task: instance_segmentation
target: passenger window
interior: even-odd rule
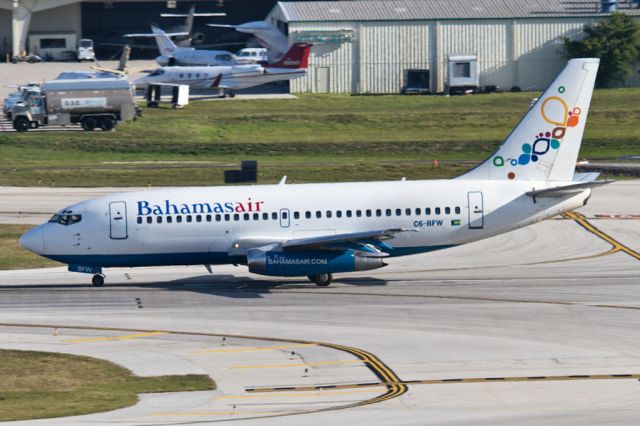
[[[192,217],[191,215],[187,215],[186,217],[186,221],[187,223],[191,223],[192,221]]]
[[[311,213],[310,211],[306,211],[305,214],[305,218],[310,219],[311,217]]]
[[[401,214],[401,209],[396,209],[395,212],[396,216],[400,216]]]
[[[276,212],[273,212],[271,216],[273,220],[277,220],[278,218],[278,216]]]
[[[342,212],[343,211],[340,210],[336,211],[336,216],[337,218],[341,218],[342,216]]]
[[[436,215],[440,215],[441,213],[441,209],[440,207],[436,207],[435,209],[435,213]]]
[[[281,215],[282,219],[287,219],[288,217],[288,213],[285,211],[283,211]]]
[[[172,223],[173,219],[172,216],[167,216],[166,221],[168,223]]]
[[[142,217],[137,217],[137,222],[138,224],[142,224]]]
[[[411,210],[410,208],[406,208],[405,211],[405,215],[410,216],[411,214]]]
[[[158,224],[162,223],[163,219],[162,221],[162,216],[158,216],[156,217],[156,221]]]
[[[321,218],[322,216],[322,212],[320,211],[316,211],[316,218]]]
[[[445,213],[448,214],[452,213],[451,212],[451,211],[450,207],[446,207],[445,209]]]
[[[461,212],[461,211],[460,207],[455,207],[455,212],[456,214],[460,214]]]
[[[248,221],[250,218],[250,214],[248,213],[244,213],[243,217],[245,221]]]
[[[150,224],[152,223],[152,218],[153,217],[149,216],[147,218],[147,223]]]
[[[369,209],[366,210],[366,215],[367,217],[371,217],[372,215],[372,211]]]
[[[176,217],[176,221],[177,223],[181,223],[182,221],[182,215],[181,217],[180,215]]]
[[[223,217],[219,214],[216,214],[215,217],[216,222],[220,222],[222,218]]]
[[[294,211],[294,219],[299,219],[300,217],[300,213],[296,211],[295,213]]]
[[[420,208],[416,208],[415,211],[415,215],[421,215],[421,210]]]
[[[358,217],[362,217],[362,211],[360,210],[356,210],[356,216]]]
[[[184,78],[184,74],[182,73],[180,73],[179,76],[181,79]]]
[[[240,217],[240,215],[236,213],[236,214],[233,215],[233,220],[235,221],[239,221]]]
[[[200,215],[196,215],[196,222],[201,222],[202,220],[202,216]]]
[[[427,215],[431,215],[431,209],[429,208],[425,208],[425,214]]]
[[[263,220],[268,220],[269,218],[269,217],[268,213],[264,212],[262,215]]]
[[[260,217],[259,213],[254,213],[253,215],[253,219],[254,221],[258,221]]]
[[[382,210],[380,209],[376,209],[376,215],[377,217],[381,217],[382,215]]]
[[[353,217],[352,216],[352,212],[351,210],[347,210],[346,212],[346,216],[349,218]]]
[[[331,218],[332,216],[332,211],[328,210],[326,212],[326,216],[327,218]]]
[[[206,222],[211,222],[212,220],[212,216],[210,215],[206,215]]]
[[[392,216],[392,210],[390,209],[386,209],[385,212],[386,216]]]
[[[225,214],[224,216],[224,220],[226,221],[230,221],[230,216],[229,214]]]

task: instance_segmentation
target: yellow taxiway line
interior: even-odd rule
[[[302,347],[317,346],[319,345],[315,343],[306,343],[304,344],[299,344],[283,345],[275,346],[255,347],[237,348],[215,349],[207,349],[199,350],[191,352],[193,354],[224,353],[229,353],[248,352],[257,351],[278,350],[282,350]]]
[[[129,340],[148,337],[166,334],[168,332],[156,331],[155,332],[151,332],[131,334],[119,336],[98,337],[64,340],[64,342],[69,343],[83,343],[101,341],[118,341]]]
[[[334,361],[308,362],[304,362],[281,364],[275,364],[253,365],[242,365],[230,366],[229,369],[274,369],[285,368],[317,366],[330,365],[339,365],[359,363],[363,361],[357,360],[338,360]]]

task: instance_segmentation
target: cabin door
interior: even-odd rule
[[[121,201],[116,202],[111,202],[109,205],[110,231],[110,238],[115,239],[125,239],[128,237],[127,232],[127,218],[126,203]]]
[[[484,224],[483,201],[483,196],[482,192],[477,191],[475,192],[468,192],[468,205],[469,227],[471,229],[483,229]]]

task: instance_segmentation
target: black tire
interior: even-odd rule
[[[26,117],[19,117],[17,118],[16,118],[13,124],[14,128],[19,132],[25,132],[29,130],[31,126],[30,122],[29,121]]]
[[[312,276],[307,277],[318,286],[322,287],[326,287],[330,285],[333,279],[332,274],[328,273],[329,274],[320,274]]]
[[[236,96],[235,91],[231,90],[228,92],[228,96],[231,98],[234,98]]]
[[[81,122],[82,128],[86,131],[91,131],[95,130],[97,123],[96,124],[96,119],[93,117],[84,117]]]
[[[111,117],[103,117],[100,122],[100,128],[104,131],[110,131],[114,129],[116,124],[114,119]]]
[[[147,108],[158,108],[159,106],[159,102],[155,101],[151,101],[147,103]]]
[[[101,275],[97,274],[93,276],[92,281],[93,286],[98,287],[102,287],[104,284],[104,277]]]

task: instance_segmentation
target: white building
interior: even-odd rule
[[[581,36],[584,25],[592,25],[607,17],[609,8],[640,18],[640,2],[635,0],[602,1],[586,0],[559,1],[555,0],[397,0],[393,1],[325,1],[279,2],[266,18],[287,32],[291,41],[305,41],[313,43],[308,76],[291,82],[291,92],[319,92],[372,94],[399,93],[405,89],[411,74],[428,82],[429,91],[445,91],[448,79],[447,58],[454,55],[476,55],[480,86],[496,86],[501,89],[539,90],[546,87],[567,61],[563,54],[563,37],[575,38]],[[626,84],[640,86],[639,66]]]

